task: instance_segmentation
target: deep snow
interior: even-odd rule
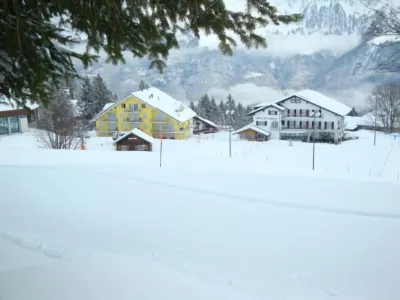
[[[34,137],[28,134],[0,138],[0,293],[3,299],[222,299],[316,300],[335,299],[346,300],[397,300],[400,294],[398,284],[400,277],[400,185],[395,173],[399,168],[400,147],[397,140],[379,134],[377,146],[373,148],[371,132],[358,132],[361,138],[338,146],[317,144],[317,171],[311,172],[311,144],[281,142],[277,141],[261,144],[233,141],[234,157],[227,157],[228,143],[224,133],[196,141],[164,141],[164,166],[159,168],[158,153],[114,152],[108,138],[91,138],[87,151],[53,151],[37,149]]]

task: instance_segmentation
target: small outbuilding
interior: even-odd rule
[[[218,126],[213,122],[209,120],[196,115],[193,118],[194,123],[193,134],[209,133],[213,133],[218,132]]]
[[[142,131],[136,128],[133,129],[133,130],[119,137],[114,143],[117,151],[152,151],[153,146],[154,142],[154,138],[148,135]]]
[[[238,130],[232,133],[232,134],[237,135],[239,135],[240,139],[242,139],[250,141],[268,141],[270,136],[270,132],[252,124],[249,124]]]

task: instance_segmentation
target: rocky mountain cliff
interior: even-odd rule
[[[374,83],[390,79],[392,75],[379,73],[375,67],[389,54],[387,48],[378,47],[366,42],[360,43],[360,37],[371,20],[371,11],[357,0],[281,0],[274,2],[281,13],[303,12],[305,17],[301,23],[282,27],[269,27],[261,33],[267,37],[270,45],[269,49],[261,51],[250,51],[239,48],[233,57],[222,56],[214,45],[210,45],[189,35],[182,37],[180,41],[181,49],[172,53],[168,62],[168,66],[163,74],[148,69],[149,61],[127,58],[127,64],[114,66],[100,62],[85,71],[90,74],[100,73],[108,82],[115,93],[120,97],[136,88],[139,81],[143,79],[148,83],[162,89],[180,99],[196,100],[204,93],[216,88],[228,90],[232,87],[247,83],[278,90],[296,90],[306,88],[335,91],[342,89],[355,89],[367,83]],[[237,99],[247,102],[265,101],[268,95],[260,95],[258,99]],[[351,105],[351,99],[343,100]]]

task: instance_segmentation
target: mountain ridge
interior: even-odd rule
[[[234,57],[224,56],[217,50],[217,41],[215,37],[203,37],[199,40],[192,34],[180,37],[180,50],[171,52],[165,72],[160,74],[155,70],[148,70],[149,61],[132,58],[127,54],[127,63],[123,65],[108,65],[101,61],[83,72],[90,75],[101,74],[109,84],[112,90],[120,96],[128,93],[136,88],[141,79],[181,100],[198,100],[203,93],[219,91],[217,97],[225,97],[234,87],[252,86],[255,90],[259,87],[266,87],[279,94],[286,90],[298,90],[306,88],[331,91],[356,88],[361,89],[365,86],[389,80],[393,75],[379,73],[376,67],[384,58],[387,51],[363,41],[361,37],[372,18],[372,12],[358,1],[350,0],[279,0],[271,4],[277,4],[279,13],[304,12],[305,18],[301,23],[278,27],[272,26],[258,32],[264,35],[270,43],[268,50],[247,50],[241,47],[235,50]],[[246,102],[265,101],[268,95],[255,96],[248,99],[237,99]],[[348,104],[352,106],[351,99],[343,99]],[[241,91],[240,98],[245,98],[247,94]],[[227,3],[228,9],[233,0]],[[239,8],[238,2],[232,4]]]

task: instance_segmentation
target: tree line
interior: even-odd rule
[[[251,106],[245,106],[241,103],[234,100],[231,94],[228,95],[226,101],[220,100],[218,104],[213,96],[208,96],[208,94],[204,94],[200,99],[196,105],[192,100],[190,103],[190,108],[195,111],[198,116],[202,117],[211,121],[222,127],[227,126],[231,126],[235,129],[238,129],[252,122],[252,117],[247,115],[252,109]]]

